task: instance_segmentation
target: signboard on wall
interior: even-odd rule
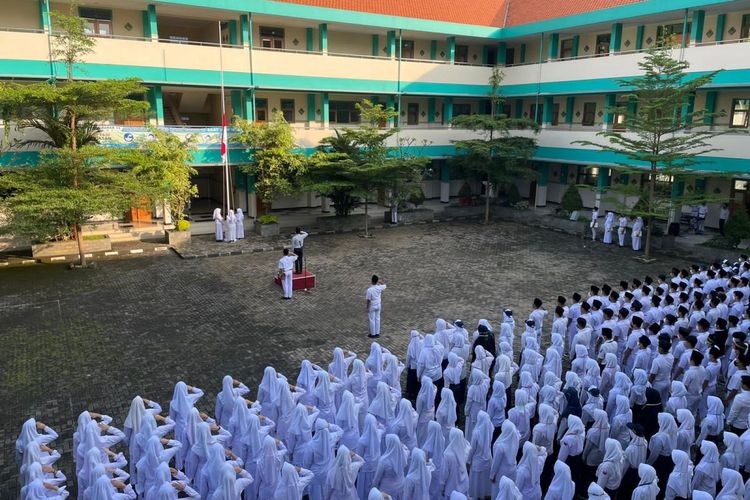
[[[134,147],[139,143],[153,140],[153,135],[146,127],[112,126],[101,126],[100,142],[102,146],[127,148]],[[220,149],[222,129],[221,127],[160,127],[159,129],[176,135],[183,140],[194,138],[196,147],[200,149]],[[235,131],[229,127],[228,134],[228,145],[230,149],[245,149],[245,146],[233,140],[236,135]]]

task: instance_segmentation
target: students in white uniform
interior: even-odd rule
[[[642,217],[637,217],[633,225],[631,235],[632,249],[635,251],[640,251],[641,247],[642,234],[644,225]]]
[[[611,211],[607,213],[604,224],[604,228],[603,243],[607,244],[611,244],[613,241],[614,226],[614,222],[615,214]]]
[[[368,337],[372,338],[376,338],[380,336],[381,297],[382,292],[386,289],[386,284],[380,281],[380,279],[377,275],[373,275],[371,281],[372,285],[367,289],[366,298],[370,332]]]
[[[303,268],[303,253],[304,241],[308,234],[307,232],[303,231],[300,227],[296,227],[295,233],[292,237],[292,244],[293,252],[297,255],[298,259],[295,263],[295,270],[294,272],[298,274],[302,272]]]
[[[227,214],[227,237],[226,242],[236,242],[237,238],[236,233],[236,218],[234,210],[230,209]]]
[[[236,239],[244,239],[245,236],[244,231],[244,214],[241,208],[237,208],[235,215],[236,235]]]
[[[215,223],[215,239],[218,243],[224,241],[223,221],[224,221],[220,208],[216,208],[213,213],[213,219]]]
[[[297,255],[290,255],[288,248],[284,248],[282,257],[278,262],[278,275],[281,279],[283,292],[283,299],[287,300],[291,300],[293,291],[292,275],[293,271],[293,267],[298,258]]]
[[[599,210],[598,206],[595,206],[592,211],[590,226],[591,229],[592,241],[596,241],[596,237],[598,225]]]
[[[624,247],[625,245],[626,232],[628,220],[624,214],[621,214],[618,220],[618,243],[620,247]]]

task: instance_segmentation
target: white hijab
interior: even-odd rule
[[[674,464],[673,470],[669,475],[667,483],[667,487],[672,489],[676,492],[676,496],[686,498],[690,497],[691,481],[690,460],[687,454],[681,450],[672,450],[671,457]]]
[[[551,498],[567,500],[567,499],[571,500],[575,498],[575,484],[572,480],[571,471],[568,465],[558,459],[554,465],[554,476],[550,484],[545,498]]]
[[[394,417],[394,413],[393,404],[390,391],[390,387],[383,381],[377,383],[375,397],[368,407],[368,412],[382,419],[385,423],[389,423]]]
[[[450,429],[449,442],[444,452],[444,456],[453,455],[456,462],[459,466],[457,471],[444,471],[444,473],[458,473],[459,476],[456,482],[463,482],[466,478],[467,474],[466,465],[468,455],[471,449],[471,447],[464,437],[463,431],[455,427]]]
[[[333,361],[329,365],[329,372],[344,383],[347,381],[348,375],[348,366],[345,359],[344,353],[342,349],[338,347],[336,347],[333,352]]]
[[[453,393],[450,389],[444,387],[441,391],[441,401],[437,409],[435,419],[444,427],[452,427],[456,425],[457,415],[456,409],[457,405]]]
[[[326,491],[329,492],[331,498],[345,498],[350,495],[354,491],[358,468],[352,468],[351,457],[349,448],[342,444],[337,451],[334,465],[328,472],[326,478]]]
[[[222,208],[216,208],[213,213],[213,220],[223,221],[224,220],[222,216],[221,209]]]
[[[498,493],[494,500],[522,500],[523,496],[516,486],[514,482],[506,476],[502,476],[499,482],[499,486]]]
[[[140,429],[141,422],[146,411],[144,403],[140,396],[135,396],[132,401],[129,412],[124,423],[124,428],[131,429],[132,434],[137,434]]]
[[[430,470],[427,466],[426,459],[424,451],[418,448],[413,448],[411,455],[408,472],[406,476],[407,481],[415,485],[413,491],[416,499],[429,498],[429,494],[431,478],[431,474]]]

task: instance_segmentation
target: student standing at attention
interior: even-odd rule
[[[386,284],[380,282],[378,275],[373,275],[371,281],[372,285],[367,289],[366,296],[370,332],[368,337],[372,338],[376,338],[380,336],[381,295],[382,291],[386,289]]]
[[[302,231],[300,227],[296,227],[295,233],[292,238],[292,244],[293,252],[297,255],[298,259],[295,262],[295,268],[294,272],[297,274],[301,273],[303,269],[303,251],[304,241],[308,234],[306,231]]]
[[[297,255],[290,255],[288,248],[283,248],[283,257],[278,260],[278,276],[280,277],[283,291],[283,299],[287,300],[291,300],[293,291],[292,274],[294,264],[298,259]]]

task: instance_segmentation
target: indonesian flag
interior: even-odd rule
[[[227,123],[226,116],[224,113],[222,120],[222,126],[221,149],[221,156],[223,161],[226,162],[227,158],[228,140]]]

